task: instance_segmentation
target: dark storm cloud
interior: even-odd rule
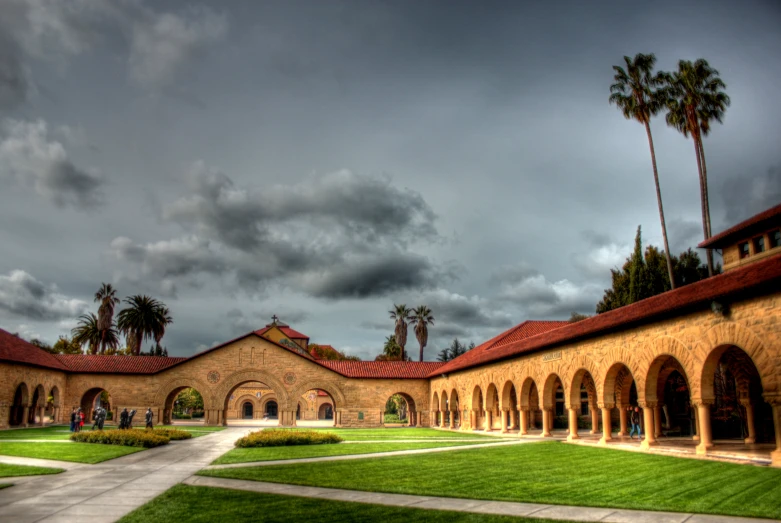
[[[36,321],[57,321],[65,319],[71,319],[83,313],[87,308],[87,304],[80,300],[67,297],[61,294],[54,285],[47,285],[23,270],[14,270],[6,274],[0,274],[0,310],[16,317]]]
[[[696,245],[703,240],[702,223],[700,222],[675,219],[667,222],[668,241],[672,254],[676,256],[690,248],[696,248]],[[663,248],[660,242],[659,248]]]
[[[719,193],[723,201],[725,212],[724,220],[720,220],[722,227],[717,229],[715,222],[712,229],[714,234],[730,224],[734,224],[771,207],[781,204],[781,161],[763,172],[748,174],[727,179],[721,187]]]
[[[0,25],[0,110],[12,109],[22,104],[27,100],[32,87],[17,44],[4,33]]]
[[[0,175],[27,185],[32,185],[37,193],[61,207],[70,206],[79,209],[88,209],[97,207],[104,203],[104,177],[97,171],[79,168],[70,160],[64,146],[59,142],[49,138],[47,124],[42,120],[27,122],[6,119],[3,123],[0,138]]]
[[[225,314],[236,334],[246,333],[261,328],[271,322],[272,315],[276,315],[280,321],[292,325],[300,324],[309,318],[310,314],[305,311],[286,307],[281,307],[261,313],[249,313],[243,310],[236,308],[231,309]]]
[[[230,275],[241,288],[258,290],[271,281],[300,290],[312,296],[329,299],[362,298],[384,295],[393,290],[432,288],[452,277],[452,268],[435,266],[427,257],[409,251],[410,245],[440,241],[434,223],[436,215],[419,193],[395,187],[388,177],[370,177],[342,171],[308,179],[305,183],[254,189],[238,186],[226,175],[198,161],[188,176],[189,194],[161,208],[163,220],[177,224],[190,234],[186,237],[140,245],[127,238],[116,238],[111,245],[111,252],[120,260],[128,262],[142,275],[163,280],[193,279],[202,274],[222,276]]]

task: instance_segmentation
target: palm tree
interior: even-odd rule
[[[411,309],[407,308],[405,304],[398,305],[394,303],[394,310],[389,311],[391,319],[395,320],[395,329],[394,331],[396,343],[401,347],[401,360],[406,360],[405,348],[407,337],[407,321],[410,319]]]
[[[710,121],[716,120],[721,123],[726,109],[730,103],[730,99],[723,90],[726,86],[719,76],[719,72],[709,66],[707,60],[699,59],[694,62],[683,60],[679,61],[677,72],[663,74],[663,78],[666,85],[664,90],[668,112],[666,116],[667,124],[680,132],[686,137],[691,136],[694,144],[697,162],[700,185],[701,207],[704,237],[707,240],[711,235],[711,230],[707,174],[702,138],[710,132]],[[711,277],[714,271],[712,250],[707,249],[708,272]]]
[[[127,338],[128,344],[134,355],[140,355],[141,345],[144,339],[161,339],[167,325],[172,322],[168,310],[162,302],[145,295],[135,295],[123,300],[130,306],[118,312],[117,327]]]
[[[113,329],[113,322],[114,308],[120,301],[116,296],[116,291],[111,284],[102,283],[101,287],[96,293],[94,297],[94,301],[100,303],[98,311],[98,328],[101,333],[100,354],[104,353],[106,348],[109,344],[108,335],[109,337],[109,330]]]
[[[422,363],[424,349],[427,344],[428,336],[428,325],[434,325],[434,320],[431,309],[425,305],[421,305],[412,311],[412,315],[410,323],[415,326],[415,334],[420,346],[420,360]]]
[[[78,326],[72,329],[71,333],[73,337],[73,342],[82,345],[87,343],[89,347],[89,353],[94,354],[96,353],[101,342],[101,333],[98,327],[98,319],[92,312],[79,317]]]
[[[633,119],[644,125],[647,133],[650,150],[665,253],[671,289],[675,289],[675,282],[671,257],[669,248],[653,140],[650,125],[650,119],[661,109],[664,101],[662,94],[654,88],[662,83],[663,77],[659,75],[652,76],[652,71],[656,61],[654,53],[649,55],[638,53],[633,59],[624,55],[626,69],[620,66],[612,66],[615,72],[614,83],[610,87],[610,93],[609,102],[616,105],[622,112],[626,119]]]
[[[375,358],[375,361],[397,361],[402,359],[402,349],[397,343],[394,335],[389,335],[386,339],[384,343],[383,353],[379,355]]]

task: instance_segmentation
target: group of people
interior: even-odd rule
[[[82,408],[73,408],[70,418],[70,432],[80,432],[84,425],[85,416]],[[91,430],[103,430],[104,424],[107,418],[108,413],[104,407],[100,406],[93,410],[93,425]],[[133,417],[136,413],[136,409],[129,412],[126,407],[120,414],[118,429],[131,429]],[[153,419],[154,415],[150,407],[145,414],[146,428],[153,429]]]

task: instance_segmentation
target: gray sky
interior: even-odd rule
[[[163,340],[172,355],[186,355],[267,324],[273,313],[312,338],[368,359],[375,357],[393,326],[387,312],[394,303],[429,304],[436,319],[425,354],[429,360],[454,337],[479,342],[524,319],[567,319],[572,311],[592,313],[610,279],[609,271],[629,254],[636,227],[642,224],[645,242],[662,244],[646,132],[606,102],[614,65],[626,54],[655,52],[659,69],[674,70],[679,59],[705,58],[721,73],[732,101],[723,125],[716,125],[706,142],[714,232],[781,201],[781,106],[774,102],[781,79],[781,5],[776,1],[575,2],[227,1],[221,3],[0,0],[0,327],[51,342],[70,330],[79,314],[97,309],[91,298],[102,281],[115,283],[122,296],[146,292],[166,302],[175,320]],[[672,252],[678,253],[702,239],[694,146],[658,118],[652,123]],[[407,345],[417,355],[414,337]]]

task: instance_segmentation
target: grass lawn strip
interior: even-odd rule
[[[478,444],[485,444],[485,440],[477,442],[468,441],[442,442],[406,442],[402,443],[390,442],[376,442],[370,443],[358,442],[334,444],[249,448],[236,448],[223,455],[213,462],[212,465],[228,464],[309,458],[332,456],[355,455],[404,450],[412,450],[445,447],[464,446]]]
[[[0,443],[6,440],[68,440],[71,433],[68,426],[62,425],[57,426],[39,427],[33,428],[6,430],[0,431]],[[186,431],[192,433],[193,437],[199,437],[224,430],[224,427],[211,427],[191,426],[169,425],[156,425],[155,428],[171,428]],[[115,425],[105,425],[104,429],[116,429]],[[89,431],[91,425],[87,426],[85,424],[84,431]],[[134,429],[144,430],[144,427],[135,426]]]
[[[0,478],[25,476],[34,475],[42,475],[57,474],[65,471],[63,469],[43,467],[5,464],[0,463]]]
[[[443,431],[425,428],[407,428],[361,429],[321,428],[308,428],[306,429],[279,429],[282,430],[309,430],[335,433],[346,441],[373,440],[401,440],[452,439],[480,439],[502,441],[499,437],[476,434],[471,432]]]
[[[294,523],[305,521],[309,523],[322,523],[338,521],[342,523],[363,523],[369,521],[381,521],[385,523],[408,523],[414,521],[424,521],[428,523],[538,523],[543,520],[446,511],[429,510],[308,498],[249,492],[217,488],[178,485],[121,519],[119,523],[166,523],[172,521],[186,521],[192,523],[210,523],[214,521]]]
[[[381,492],[566,505],[700,513],[773,518],[781,518],[781,470],[718,462],[704,461],[572,445],[555,442],[543,442],[492,448],[468,449],[442,455],[413,455],[354,461],[343,461],[210,470],[200,471],[200,475],[303,485]]]
[[[36,443],[22,443],[4,442],[0,439],[0,455],[45,459],[93,464],[126,455],[145,450],[139,447],[130,447],[115,445],[111,445],[80,443],[64,444],[58,442]]]

